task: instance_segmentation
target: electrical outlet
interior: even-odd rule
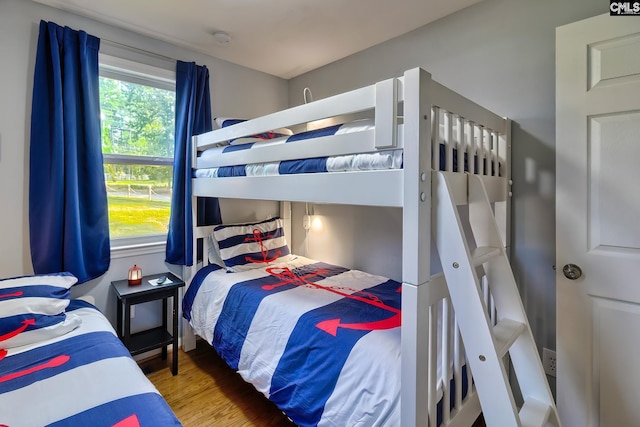
[[[543,361],[542,359],[544,369],[546,374],[550,376],[556,377],[556,352],[547,348],[543,348]]]

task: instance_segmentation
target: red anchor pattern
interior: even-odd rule
[[[262,260],[257,260],[252,258],[248,256],[244,258],[247,262],[256,263],[269,263],[274,261],[279,258],[283,254],[279,249],[272,258],[268,258],[268,251],[264,245],[263,239],[272,239],[274,236],[274,234],[267,234],[263,235],[259,229],[255,228],[253,230],[253,237],[249,237],[245,238],[245,242],[258,242],[260,246],[260,252],[262,256]]]
[[[0,383],[18,378],[45,369],[58,367],[62,365],[70,360],[70,356],[66,355],[61,355],[53,358],[48,361],[43,363],[21,371],[16,372],[6,375],[0,377]]]
[[[272,131],[268,131],[261,134],[258,134],[254,135],[254,136],[260,139],[267,140],[276,138],[280,135]]]
[[[27,327],[35,324],[35,319],[27,319],[22,322],[22,326],[13,331],[7,333],[3,335],[0,335],[0,342],[5,341],[16,336],[25,330]],[[0,294],[0,298],[21,297],[24,293],[21,291],[16,291],[16,292],[5,294]],[[4,356],[0,352],[0,361]]]
[[[6,294],[0,294],[0,298],[21,297],[24,293],[21,291],[15,291],[17,292]]]
[[[134,414],[118,422],[111,427],[140,427],[141,425],[138,418],[136,414]]]
[[[32,319],[27,319],[23,321],[22,322],[22,326],[13,331],[12,331],[0,336],[0,342],[5,341],[18,335],[24,331],[30,326],[35,324],[35,319],[31,318]]]
[[[401,325],[401,310],[386,304],[378,297],[368,292],[354,289],[325,286],[309,281],[311,277],[325,274],[329,271],[321,269],[315,272],[300,276],[295,275],[288,267],[272,267],[265,269],[267,273],[280,279],[278,283],[262,286],[262,289],[269,291],[281,286],[288,285],[307,286],[339,295],[343,297],[359,301],[393,313],[389,318],[371,322],[349,323],[342,323],[340,318],[331,319],[320,322],[315,326],[333,336],[336,336],[339,328],[357,330],[365,330],[367,331],[392,329]],[[401,292],[401,287],[399,287],[396,292]],[[351,293],[343,292],[350,291]]]

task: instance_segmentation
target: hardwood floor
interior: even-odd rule
[[[179,367],[178,375],[172,376],[169,368],[171,360],[171,355],[165,361],[158,357],[139,363],[142,369],[166,400],[185,427],[242,427],[246,426],[267,427],[295,427],[285,415],[251,385],[243,381],[241,377],[230,369],[208,344],[199,339],[196,350],[186,353],[179,350]],[[481,417],[472,427],[485,427]]]
[[[246,426],[269,427],[290,427],[294,426],[282,412],[251,385],[243,381],[241,377],[228,367],[209,345],[202,341],[198,341],[196,350],[186,353],[180,349],[178,375],[172,376],[169,368],[171,359],[170,355],[164,361],[159,357],[139,364],[151,381],[161,393],[185,427],[240,427]]]

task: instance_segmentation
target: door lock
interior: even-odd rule
[[[579,279],[582,275],[582,271],[580,267],[574,264],[567,264],[562,268],[563,273],[566,278],[571,280],[575,280]]]

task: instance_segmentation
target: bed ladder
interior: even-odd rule
[[[447,172],[433,172],[433,207],[434,235],[451,299],[487,426],[541,427],[549,425],[557,427],[561,426],[556,408],[524,309],[485,185],[484,180],[495,180],[500,178],[466,174],[466,184],[460,175]],[[478,273],[482,268],[486,276],[497,312],[496,325],[492,322],[485,303]],[[506,354],[511,358],[514,372],[525,402],[521,408],[517,407],[507,373]],[[469,223],[477,248],[471,251],[456,205],[467,203],[469,207]],[[466,186],[468,194],[462,194]]]

